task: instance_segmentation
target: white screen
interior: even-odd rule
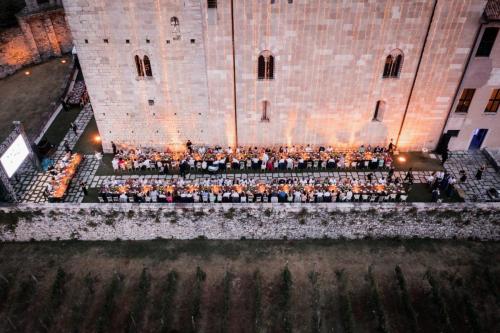
[[[29,154],[29,150],[24,139],[23,139],[22,135],[19,135],[12,144],[1,157],[0,161],[9,179],[16,171],[21,165]]]

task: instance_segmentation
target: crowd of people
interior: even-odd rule
[[[349,178],[338,179],[334,178],[277,178],[267,182],[256,178],[230,179],[226,178],[187,180],[180,178],[173,180],[157,180],[139,179],[115,180],[104,182],[99,191],[99,202],[163,202],[167,203],[178,202],[183,203],[206,202],[216,203],[225,202],[239,203],[244,202],[303,202],[343,202],[360,201],[373,202],[396,201],[406,201],[410,185],[399,178],[389,179],[382,177],[377,179],[371,174],[364,180]]]
[[[44,192],[45,197],[47,197],[49,201],[63,201],[70,183],[73,178],[74,177],[83,158],[81,154],[74,154],[70,151],[65,153],[63,158],[54,165],[49,166],[47,172],[50,177],[45,185]]]
[[[317,170],[324,169],[363,169],[372,170],[386,168],[390,168],[393,162],[392,153],[393,148],[392,143],[387,148],[378,146],[374,147],[361,145],[357,150],[348,150],[342,151],[336,150],[331,147],[291,146],[284,146],[272,148],[253,147],[223,148],[219,146],[207,148],[203,146],[196,148],[188,141],[185,152],[173,152],[168,150],[161,152],[153,149],[127,148],[119,149],[112,143],[114,156],[112,163],[114,172],[145,170],[156,170],[160,173],[179,171],[182,176],[190,170],[212,173],[223,172],[231,169],[235,170],[272,171],[285,171],[313,169]]]

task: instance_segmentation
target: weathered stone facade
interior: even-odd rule
[[[105,148],[109,150],[111,140],[119,143],[146,146],[182,145],[189,137],[194,143],[235,145],[237,139],[239,145],[304,144],[330,144],[340,147],[356,146],[362,143],[385,144],[392,138],[405,150],[435,147],[439,138],[480,22],[486,0],[462,0],[304,1],[240,1],[218,0],[216,9],[208,9],[204,0],[170,0],[131,2],[104,0],[63,0]],[[399,78],[381,78],[387,54],[396,49],[402,50],[404,61]],[[265,49],[275,56],[274,80],[257,80],[257,57]],[[150,80],[137,77],[134,59],[135,54],[148,55],[152,63],[153,76]],[[387,102],[382,121],[372,121],[377,100]],[[263,100],[267,101],[269,121],[261,122]],[[171,25],[171,17],[177,17],[180,23],[177,28]]]
[[[73,46],[71,33],[66,22],[64,11],[59,0],[54,0],[44,6],[38,6],[35,1],[28,0],[26,8],[17,15],[19,27],[8,29],[0,33],[0,79],[13,73],[24,66],[35,63],[39,63],[52,57],[61,55],[70,52]]]
[[[379,204],[356,203],[352,204],[157,204],[26,204],[0,208],[1,222],[0,241],[59,240],[75,239],[86,240],[143,240],[159,238],[190,239],[201,237],[212,239],[279,239],[332,238],[360,239],[368,237],[375,238],[417,238],[500,240],[500,203],[462,204],[426,204],[422,203],[406,204]]]

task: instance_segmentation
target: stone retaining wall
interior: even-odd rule
[[[383,238],[417,238],[500,240],[500,203],[464,204],[426,204],[422,203],[406,204],[358,204],[175,204],[171,205],[159,204],[27,204],[0,207],[0,241],[56,240],[78,239],[83,240],[142,240],[160,238],[191,239],[201,237],[212,239],[283,239],[326,238],[338,239]]]

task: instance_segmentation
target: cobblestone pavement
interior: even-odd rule
[[[500,173],[496,172],[492,166],[481,151],[458,151],[454,152],[450,152],[449,157],[444,166],[446,170],[456,177],[458,180],[460,177],[459,170],[464,170],[467,176],[467,180],[463,183],[459,181],[457,182],[456,186],[464,191],[466,201],[487,201],[489,198],[485,191],[491,188],[495,188],[500,190]],[[486,168],[482,176],[481,180],[477,180],[475,176],[477,171],[481,165],[486,165]]]
[[[17,178],[12,180],[19,201],[24,202],[44,202],[48,200],[42,195],[46,184],[50,176],[45,172],[34,170],[27,162],[18,173]],[[90,104],[87,104],[80,112],[75,121],[78,129],[76,135],[71,129],[67,132],[62,142],[60,142],[55,153],[53,154],[52,158],[55,164],[65,155],[64,140],[68,140],[69,146],[73,149],[81,135],[93,116],[93,112]],[[93,155],[87,155],[85,160],[80,167],[78,174],[71,183],[66,201],[79,202],[83,199],[83,195],[79,189],[78,185],[81,180],[90,182],[98,167],[98,163]]]
[[[495,171],[481,151],[463,151],[459,152],[451,152],[449,158],[445,164],[445,169],[459,179],[461,169],[467,173],[467,181],[463,183],[458,182],[456,186],[464,191],[466,201],[486,201],[490,198],[485,193],[488,188],[500,188],[500,174]],[[81,181],[86,182],[90,188],[99,188],[107,180],[125,180],[130,178],[163,180],[176,179],[179,175],[135,175],[131,173],[122,173],[114,175],[100,176],[95,176],[100,162],[92,155],[85,155],[85,159],[81,165],[77,174],[70,185],[65,202],[81,202],[83,198],[83,193],[79,187]],[[20,201],[25,202],[46,202],[43,191],[49,177],[45,172],[35,171],[28,166],[24,166],[18,173],[18,180],[12,180]],[[331,177],[340,178],[349,177],[359,179],[365,179],[369,172],[344,172],[340,171],[334,172],[314,171],[316,172],[286,173],[244,173],[211,175],[201,174],[189,174],[185,177],[190,180],[222,177],[234,179],[252,177],[269,181],[274,178],[303,177],[327,178]],[[76,136],[70,129],[64,139],[59,145],[52,158],[56,162],[64,156],[64,140],[68,140],[70,147],[73,148],[93,116],[90,104],[83,108],[76,120],[78,131]],[[431,175],[434,171],[414,171],[415,183],[426,183],[425,177]],[[476,180],[475,175],[479,167],[483,164],[487,166],[481,180]],[[379,178],[387,175],[387,171],[374,171],[374,177]],[[406,171],[396,171],[394,176],[404,178]]]

